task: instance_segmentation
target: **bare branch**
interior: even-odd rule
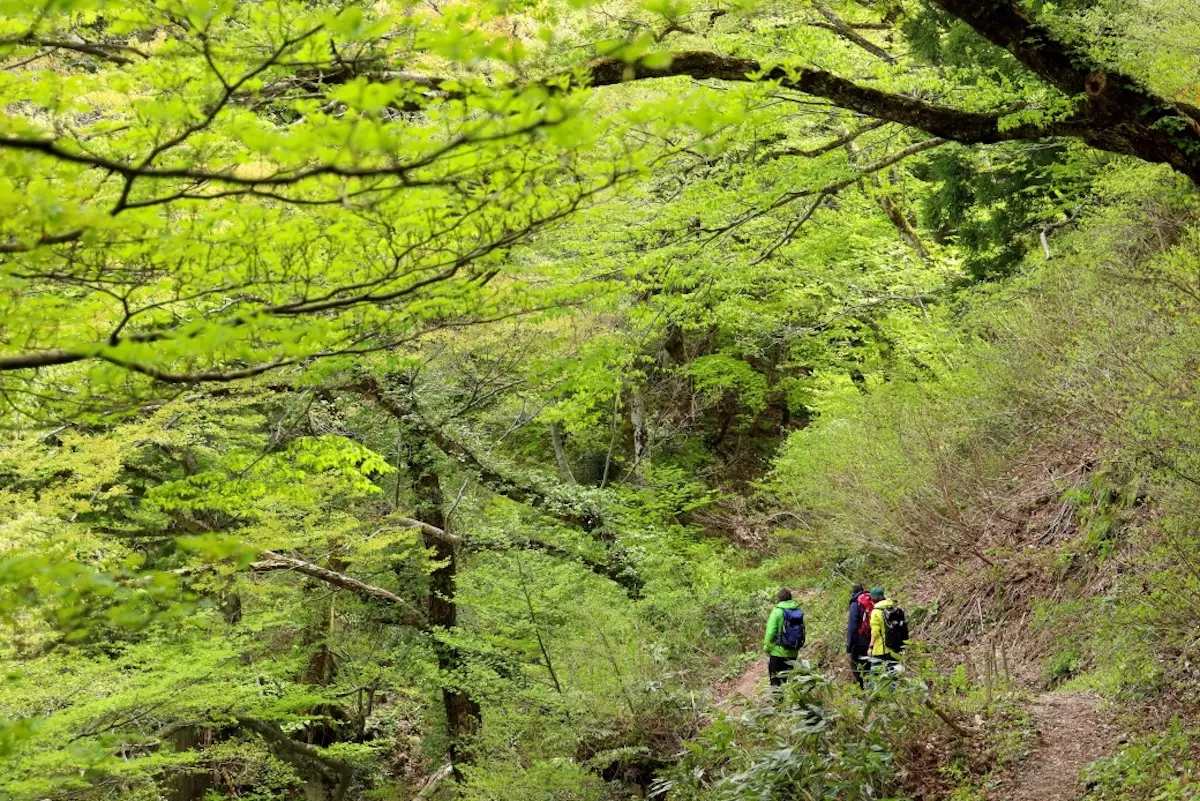
[[[817,209],[820,201],[854,184],[864,176],[886,169],[913,155],[950,143],[947,139],[935,138],[913,144],[875,162],[857,168],[854,175],[828,184],[820,188],[787,192],[779,196],[776,200],[764,207],[742,215],[726,225],[705,231],[712,235],[704,242],[707,244],[750,222],[803,198],[816,196],[817,200],[779,240],[753,263],[757,264],[787,242]]]
[[[131,60],[120,53],[130,53],[148,60],[148,54],[127,44],[115,44],[57,39],[27,35],[22,37],[0,40],[0,47],[21,45],[73,51],[102,59],[120,65],[135,63]]]
[[[455,134],[440,146],[421,156],[406,162],[374,166],[342,166],[326,163],[258,177],[241,176],[231,171],[211,171],[192,168],[157,168],[132,164],[67,148],[54,139],[0,136],[0,148],[38,152],[62,161],[101,169],[127,178],[164,179],[178,179],[248,187],[282,186],[295,184],[317,176],[333,176],[345,178],[395,177],[402,179],[405,187],[415,188],[446,185],[448,181],[439,178],[425,179],[413,178],[411,174],[440,160],[467,144],[489,143],[518,138],[555,123],[543,120],[536,120],[520,127],[488,134]]]
[[[814,2],[813,6],[828,22],[830,26],[838,35],[876,57],[881,59],[890,64],[894,64],[897,60],[893,55],[860,34],[851,26],[846,23],[835,13],[823,3]]]
[[[783,157],[815,158],[843,147],[866,133],[883,127],[889,123],[883,120],[877,120],[867,124],[860,128],[831,141],[811,149],[791,148],[769,153],[763,158],[767,160]]]
[[[251,570],[257,573],[264,573],[285,570],[301,574],[349,591],[366,598],[381,600],[404,609],[402,620],[403,625],[419,628],[424,626],[424,621],[403,598],[383,588],[371,585],[340,573],[303,560],[266,550],[260,553],[265,558],[250,565]]]
[[[820,191],[804,213],[802,214],[787,227],[782,235],[756,258],[749,265],[755,266],[771,257],[780,248],[789,243],[802,226],[809,220],[819,207],[822,202],[832,194],[830,192]]]

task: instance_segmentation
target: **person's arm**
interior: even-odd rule
[[[857,601],[853,601],[849,608],[846,641],[846,653],[852,653],[854,642],[857,634],[858,624],[861,618],[861,606]]]
[[[883,640],[883,611],[877,608],[872,611],[870,619],[871,641],[870,639],[869,653],[874,654],[876,643]]]
[[[769,651],[771,647],[775,644],[782,618],[782,611],[777,607],[772,610],[768,620],[764,637],[763,646],[764,652]]]

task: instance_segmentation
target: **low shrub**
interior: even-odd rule
[[[1089,765],[1081,775],[1088,793],[1084,801],[1184,801],[1196,798],[1200,772],[1197,761],[1196,730],[1187,730],[1177,718],[1165,732],[1135,739],[1110,756]]]

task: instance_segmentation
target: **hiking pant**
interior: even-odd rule
[[[769,655],[768,670],[771,687],[781,686],[787,678],[787,673],[791,671],[793,658]]]
[[[873,675],[875,682],[886,681],[889,688],[895,690],[898,661],[895,657],[889,654],[866,656],[862,662],[866,668],[866,674],[869,680]]]
[[[870,666],[867,660],[867,645],[857,646],[856,644],[849,653],[850,664],[854,680],[861,689],[864,685],[864,681],[870,670]]]

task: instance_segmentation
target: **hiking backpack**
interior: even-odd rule
[[[776,644],[788,650],[797,650],[805,646],[806,632],[803,610],[786,608],[782,610],[782,621],[776,639]]]
[[[869,638],[871,634],[870,625],[870,619],[874,604],[873,600],[867,591],[858,596],[857,601],[860,606],[861,614],[857,630],[858,637]]]
[[[898,607],[890,607],[882,610],[884,629],[884,645],[890,651],[898,653],[903,651],[909,638],[909,631],[904,611]]]

